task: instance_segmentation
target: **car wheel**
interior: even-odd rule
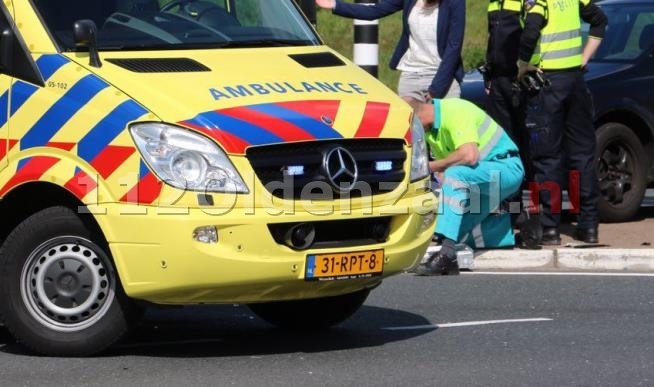
[[[36,213],[25,220],[11,232],[0,250],[0,312],[7,328],[18,341],[35,352],[46,355],[84,356],[102,351],[126,333],[133,310],[130,302],[124,294],[102,238],[96,237],[73,211],[65,207],[51,207]]]
[[[315,330],[328,328],[345,320],[355,313],[364,303],[370,291],[368,288],[354,293],[331,297],[303,300],[249,304],[250,309],[258,316],[264,320],[278,327],[292,329]]]
[[[601,126],[597,131],[597,150],[598,164],[597,169],[599,185],[601,194],[599,205],[600,219],[605,222],[617,222],[629,220],[636,214],[642,203],[646,188],[646,164],[647,156],[639,139],[629,127],[619,123],[608,123]]]

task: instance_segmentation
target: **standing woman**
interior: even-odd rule
[[[460,97],[459,84],[462,80],[464,73],[461,55],[465,23],[465,0],[380,0],[375,4],[355,4],[337,0],[315,0],[318,6],[327,9],[331,9],[333,14],[354,19],[367,20],[375,20],[402,10],[403,27],[401,35],[389,64],[389,68],[401,71],[398,86],[398,94],[405,100],[414,106],[419,102],[425,102],[431,98]]]

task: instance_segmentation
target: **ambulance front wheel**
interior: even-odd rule
[[[50,207],[34,214],[22,222],[9,234],[0,250],[0,312],[7,328],[18,341],[36,353],[47,355],[84,356],[102,351],[122,337],[127,331],[130,319],[135,310],[124,293],[109,255],[106,243],[77,215],[68,207]]]
[[[342,322],[351,316],[362,306],[370,292],[370,289],[364,289],[357,292],[337,296],[313,299],[259,303],[248,305],[253,313],[264,320],[280,328],[306,330],[317,330],[327,328]]]

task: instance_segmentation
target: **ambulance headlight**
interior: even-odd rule
[[[411,182],[417,181],[426,177],[430,174],[429,167],[428,151],[427,148],[424,129],[418,118],[414,114],[411,130],[412,145],[411,158],[411,169],[410,178]]]
[[[162,123],[152,122],[133,124],[130,128],[130,132],[139,151],[154,173],[163,181],[172,186],[187,190],[216,192],[247,193],[248,189],[232,163],[222,149],[203,135],[178,127]]]
[[[202,184],[208,168],[208,164],[204,157],[196,152],[192,152],[187,150],[184,150],[179,152],[170,159],[170,170],[174,180],[187,182],[190,187],[194,187]]]

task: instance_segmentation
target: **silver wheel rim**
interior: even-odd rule
[[[21,296],[29,314],[46,327],[54,330],[72,332],[82,330],[93,325],[105,315],[115,296],[115,284],[113,271],[108,258],[96,244],[83,238],[67,236],[52,239],[42,244],[31,253],[24,266],[21,276]]]

